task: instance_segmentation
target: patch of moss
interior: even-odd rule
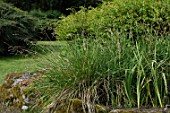
[[[34,89],[30,87],[32,85],[32,81],[36,79],[36,75],[34,74],[29,73],[25,72],[26,73],[13,73],[7,74],[1,86],[0,87],[0,105],[11,106],[15,107],[19,109],[20,109],[25,105],[29,105],[27,104],[31,105],[32,104],[28,101],[32,99],[33,97],[36,102],[35,96],[36,98],[37,96],[37,95],[33,93],[31,95],[29,94],[32,90],[32,93]],[[30,97],[27,96],[29,95]],[[33,101],[32,103],[34,103]]]
[[[133,110],[122,110],[124,111],[120,111],[120,113],[137,113],[137,111]]]
[[[83,101],[77,98],[73,99],[71,101],[71,111],[75,111],[79,113],[83,113]]]
[[[88,113],[88,109],[86,109],[85,105],[84,107],[85,103],[83,101],[77,98],[73,98],[75,99],[69,99],[69,101],[65,100],[67,101],[62,101],[56,104],[56,102],[54,105],[54,102],[52,103],[48,106],[46,108],[43,112],[46,113],[50,113],[48,112],[55,113],[84,113],[85,110],[86,112],[87,113]],[[106,110],[103,106],[99,105],[94,105],[95,107],[94,111],[96,112],[94,113],[106,113]]]

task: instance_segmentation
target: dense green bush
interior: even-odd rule
[[[0,54],[7,54],[11,52],[20,52],[17,50],[22,50],[28,48],[30,45],[31,44],[30,40],[36,35],[35,28],[36,22],[37,20],[31,16],[26,14],[26,13],[8,4],[4,3],[0,1],[0,38]]]
[[[56,33],[60,36],[57,38],[62,39],[72,39],[77,37],[75,36],[79,36],[82,35],[88,37],[93,37],[97,34],[102,36],[104,37],[108,35],[113,34],[117,32],[121,33],[126,34],[128,38],[137,38],[137,36],[144,36],[147,34],[160,35],[158,36],[165,35],[169,35],[170,33],[170,5],[169,0],[137,0],[133,1],[129,0],[113,0],[113,2],[105,3],[100,7],[89,10],[83,8],[82,10],[74,14],[68,15],[70,16],[65,17],[60,21],[56,30]]]
[[[9,3],[11,3],[18,7],[19,8],[23,9],[24,10],[39,9],[48,11],[46,10],[57,10],[65,14],[67,14],[71,11],[67,11],[66,9],[71,7],[78,8],[80,7],[78,6],[84,6],[84,5],[88,6],[93,5],[91,6],[96,6],[97,3],[101,2],[101,0],[30,0],[32,1],[28,0],[3,0]]]

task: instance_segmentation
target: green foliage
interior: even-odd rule
[[[37,18],[38,18],[37,24],[36,28],[38,33],[36,37],[34,37],[35,40],[42,41],[42,40],[45,41],[45,40],[48,41],[52,41],[56,40],[54,30],[53,31],[54,27],[54,23],[56,23],[57,22],[59,17],[63,15],[62,14],[55,10],[53,10],[43,11],[39,9],[40,10],[34,10],[28,11],[28,15],[29,14]]]
[[[36,34],[35,29],[36,22],[37,20],[31,16],[26,14],[25,12],[21,11],[21,10],[2,2],[0,2],[0,37],[0,54],[7,54],[11,52],[19,52],[18,49],[23,50],[21,49],[25,49],[29,47],[30,41]]]
[[[70,43],[66,49],[59,54],[54,53],[49,57],[43,60],[44,62],[42,66],[49,65],[50,69],[46,74],[47,76],[45,77],[37,83],[37,88],[42,92],[43,96],[51,97],[53,101],[55,96],[58,102],[62,101],[59,99],[75,98],[79,98],[83,100],[86,104],[91,103],[98,103],[106,105],[110,105],[120,107],[132,107],[151,106],[155,107],[158,106],[162,107],[164,105],[163,101],[163,97],[168,93],[167,88],[167,81],[170,77],[169,72],[169,65],[170,57],[169,50],[170,46],[169,39],[158,39],[158,37],[150,37],[150,40],[147,41],[145,40],[137,42],[135,46],[131,41],[126,39],[125,36],[121,36],[111,35],[115,38],[110,41],[100,40],[90,40],[85,39]]]
[[[166,1],[144,0],[142,1],[138,0],[134,1],[122,0],[123,1],[115,0],[113,2],[105,3],[100,8],[91,8],[88,11],[85,7],[80,11],[63,18],[62,20],[58,22],[58,26],[55,30],[56,34],[58,34],[58,39],[67,40],[78,39],[75,41],[70,43],[60,51],[57,47],[44,59],[39,59],[44,62],[41,67],[43,67],[45,76],[34,84],[38,91],[41,91],[42,97],[41,103],[44,99],[48,105],[51,101],[56,101],[55,109],[59,109],[60,105],[60,101],[77,98],[81,99],[89,111],[93,112],[94,106],[90,106],[90,103],[95,106],[95,103],[120,107],[146,107],[150,106],[157,107],[164,107],[164,102],[163,97],[168,94],[168,86],[170,78],[169,64],[170,60],[170,42],[168,36],[170,32],[169,26],[170,20],[169,15],[170,9],[168,0]],[[140,40],[136,40],[134,45],[131,40],[126,38],[140,38]],[[44,15],[40,13],[40,17]],[[47,101],[48,98],[52,99]],[[9,23],[4,23],[5,25]]]
[[[113,2],[109,2],[105,3],[100,7],[95,8],[91,8],[91,10],[84,9],[83,7],[81,11],[80,11],[63,18],[58,24],[58,26],[55,31],[59,35],[58,38],[61,39],[72,39],[77,37],[75,36],[78,36],[95,37],[96,34],[106,37],[117,32],[119,32],[119,34],[126,34],[128,39],[129,38],[136,38],[139,36],[146,36],[147,34],[160,35],[158,36],[165,35],[169,35],[170,33],[170,18],[169,14],[170,12],[170,5],[169,0],[137,0],[133,1],[131,0],[114,0]]]
[[[32,39],[39,41],[55,41],[56,40],[55,35],[57,35],[53,32],[55,31],[53,30],[55,25],[53,24],[55,23],[59,20],[55,19],[49,19],[45,17],[37,17],[36,15],[36,18],[38,18],[36,29],[37,29],[37,35]]]
[[[55,10],[41,11],[40,9],[36,10],[35,9],[30,11],[29,10],[29,14],[30,14],[37,17],[42,18],[47,18],[54,19],[55,18],[56,19],[60,17],[61,16],[63,15],[59,12]]]

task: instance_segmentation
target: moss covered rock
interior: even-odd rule
[[[6,77],[0,87],[0,105],[6,106],[10,106],[14,107],[18,109],[23,109],[25,110],[29,108],[27,107],[33,103],[33,102],[29,101],[32,99],[29,97],[34,97],[27,94],[32,90],[33,90],[32,87],[30,87],[32,83],[32,81],[40,77],[40,75],[35,74],[27,72],[22,72],[24,73],[11,73],[6,75]]]

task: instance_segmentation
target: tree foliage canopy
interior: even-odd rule
[[[31,16],[26,14],[26,13],[19,9],[8,4],[1,2],[0,3],[0,54],[7,54],[9,53],[9,49],[16,52],[19,49],[28,48],[31,39],[36,33],[35,31],[36,19]]]

